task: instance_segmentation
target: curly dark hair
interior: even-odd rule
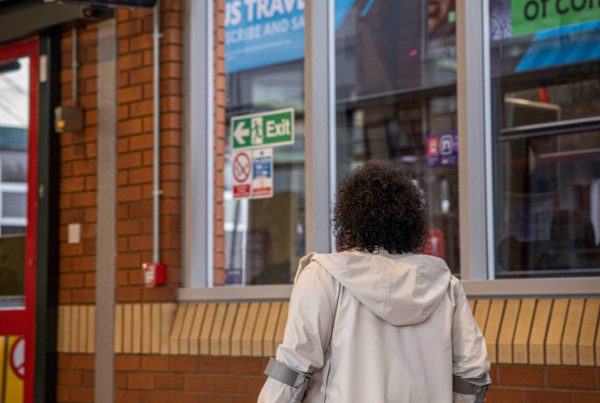
[[[372,160],[350,173],[338,187],[335,211],[334,226],[336,234],[336,245],[338,251],[353,249],[374,253],[383,249],[392,254],[421,252],[426,240],[427,226],[426,220],[427,214],[426,202],[416,185],[397,167],[387,162],[379,160]]]

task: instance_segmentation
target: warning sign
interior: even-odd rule
[[[10,357],[10,364],[13,371],[22,381],[24,379],[25,371],[25,342],[23,338],[19,338],[16,343],[12,347]]]
[[[8,336],[0,335],[0,402],[20,403],[24,402],[24,386],[25,364],[25,342],[23,336]]]
[[[252,160],[250,152],[243,151],[234,153],[232,168],[233,170],[233,195],[234,199],[247,198],[251,196],[252,176]]]
[[[253,165],[252,198],[268,198],[273,196],[273,148],[266,148],[252,151]]]
[[[234,153],[233,164],[233,195],[234,199],[250,198],[268,198],[273,196],[273,148],[263,148],[254,150],[238,152]]]

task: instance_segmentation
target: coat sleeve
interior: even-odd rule
[[[329,344],[335,313],[335,282],[316,262],[312,262],[299,274],[293,289],[283,342],[278,348],[276,356],[277,360],[292,368],[305,372],[312,373],[321,369],[325,360],[325,352]],[[258,403],[287,403],[290,399],[292,392],[292,387],[281,383],[271,378],[268,378],[258,398]]]
[[[490,369],[490,363],[488,358],[485,340],[475,320],[460,281],[454,277],[452,278],[455,300],[455,304],[454,315],[452,325],[452,344],[453,366],[453,375],[462,378],[477,378],[488,373]],[[454,393],[454,403],[466,403],[474,401],[474,397],[470,395],[463,395]]]

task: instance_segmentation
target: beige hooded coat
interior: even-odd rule
[[[368,403],[444,403],[473,401],[470,396],[452,394],[452,375],[474,379],[490,371],[484,339],[473,317],[460,282],[451,273],[443,260],[430,256],[409,254],[393,255],[383,252],[375,254],[351,251],[334,254],[311,254],[302,259],[294,285],[283,343],[278,348],[276,358],[290,367],[314,375],[303,402]],[[292,388],[268,377],[259,397],[258,403],[287,403],[291,395]]]

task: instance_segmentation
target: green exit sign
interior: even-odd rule
[[[233,150],[238,150],[265,147],[272,147],[286,145],[294,143],[294,111],[292,108],[259,113],[232,117],[230,126]]]

